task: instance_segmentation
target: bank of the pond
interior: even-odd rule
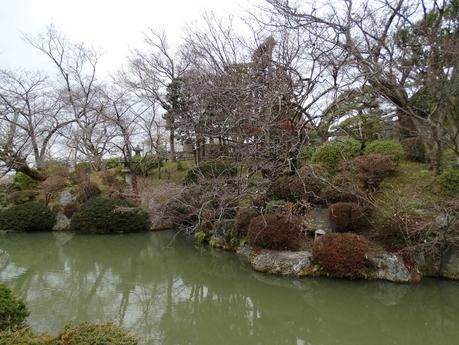
[[[152,345],[263,344],[336,344],[345,345],[430,344],[455,345],[459,336],[458,282],[426,279],[419,284],[411,285],[380,282],[338,280],[317,278],[311,279],[282,278],[258,273],[232,253],[204,246],[191,244],[188,238],[170,231],[156,233],[102,236],[74,235],[67,233],[41,233],[35,234],[13,233],[0,236],[0,249],[8,255],[0,267],[0,282],[5,283],[24,299],[31,312],[28,322],[36,332],[58,333],[66,323],[77,324],[83,321],[111,321],[141,338],[144,344]]]

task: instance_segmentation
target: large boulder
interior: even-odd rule
[[[440,273],[442,277],[452,279],[459,279],[459,247],[455,246],[449,246],[444,252],[441,259],[441,269]]]
[[[368,255],[367,259],[370,263],[372,265],[372,269],[369,271],[368,278],[373,279],[377,279],[386,280],[394,282],[406,283],[411,282],[419,282],[421,279],[421,275],[417,270],[408,268],[400,257],[392,253],[380,253],[378,254]]]
[[[312,266],[312,254],[308,251],[296,251],[298,252],[286,251],[264,250],[254,252],[252,251],[248,252],[247,248],[241,249],[237,252],[244,256],[246,256],[253,269],[259,272],[274,274],[284,276],[303,277],[311,274]]]

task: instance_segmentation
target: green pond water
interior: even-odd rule
[[[424,344],[459,345],[459,283],[445,280],[427,280],[417,285],[399,285],[381,282],[349,281],[326,279],[296,279],[280,278],[256,273],[234,254],[195,245],[189,240],[170,232],[144,234],[112,236],[88,236],[65,234],[16,234],[0,235],[0,280],[24,298],[31,312],[28,322],[37,331],[55,332],[67,324],[85,320],[112,321],[142,338],[143,344],[198,345],[288,344],[303,345],[335,345]]]

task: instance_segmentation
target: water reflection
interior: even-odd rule
[[[353,282],[322,279],[293,280],[257,274],[232,254],[194,246],[182,238],[168,232],[122,236],[74,236],[67,234],[13,234],[0,236],[0,249],[9,254],[0,269],[0,281],[5,282],[25,298],[31,310],[30,323],[35,329],[54,332],[68,323],[86,320],[111,320],[129,329],[143,338],[146,344],[200,344],[306,344],[317,345],[340,344],[346,345],[373,344],[456,344],[459,337],[459,283],[431,280],[419,285],[397,285],[386,283]]]

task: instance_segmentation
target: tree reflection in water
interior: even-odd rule
[[[438,280],[429,280],[419,285],[397,285],[388,283],[339,281],[324,279],[312,279],[296,280],[256,274],[233,254],[192,245],[190,241],[179,236],[173,239],[173,232],[111,236],[74,236],[70,234],[12,234],[0,236],[0,248],[8,253],[9,260],[0,273],[0,281],[5,282],[25,298],[32,312],[29,323],[37,330],[56,331],[70,322],[111,320],[139,335],[149,344],[311,344],[315,345],[336,344],[350,345],[369,344],[455,344],[459,336],[459,283]]]

